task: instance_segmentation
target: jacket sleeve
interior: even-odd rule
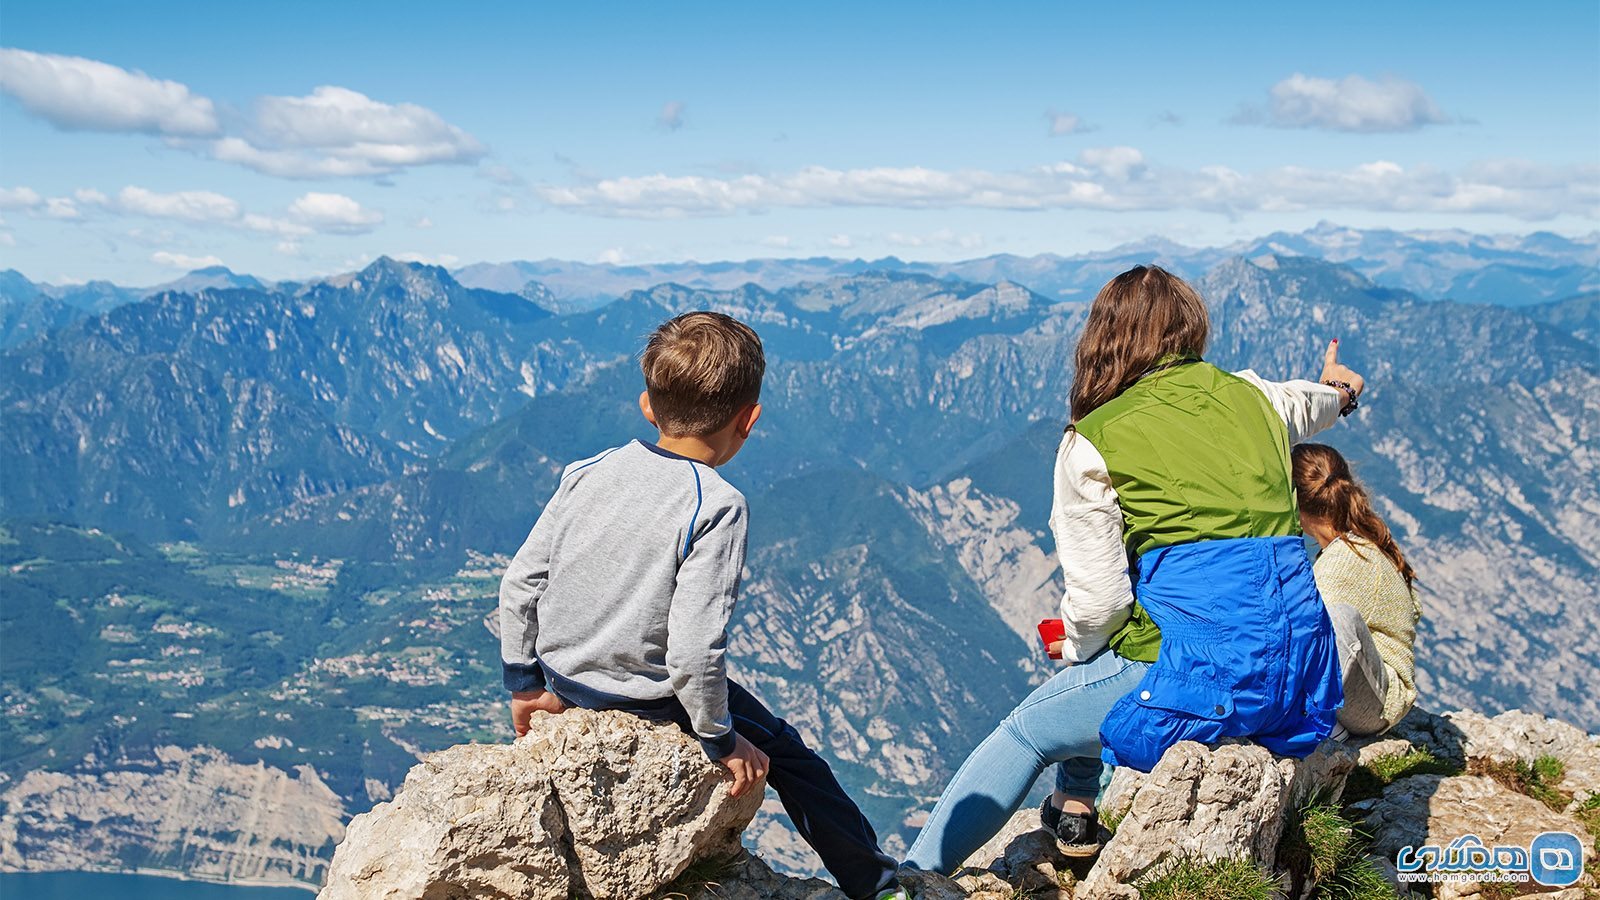
[[[1066,588],[1060,606],[1066,635],[1063,647],[1063,659],[1072,663],[1086,660],[1105,647],[1111,635],[1127,621],[1134,599],[1123,538],[1123,516],[1103,457],[1087,438],[1069,429],[1059,447],[1054,476],[1054,496],[1050,522]]]
[[[1287,427],[1291,445],[1299,443],[1330,427],[1337,421],[1346,399],[1344,392],[1336,388],[1305,380],[1293,380],[1285,382],[1266,381],[1251,369],[1234,373],[1261,390]]]
[[[548,583],[551,552],[551,538],[562,488],[558,487],[502,578],[499,594],[499,617],[503,679],[505,688],[514,692],[540,691],[546,689],[546,678],[537,656],[538,621],[537,605]]]
[[[726,657],[728,624],[738,595],[747,546],[747,510],[742,496],[695,523],[686,537],[667,623],[668,636],[665,661],[673,691],[686,711],[695,734],[713,759],[722,759],[734,750],[735,738],[729,706]]]

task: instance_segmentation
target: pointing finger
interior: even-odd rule
[[[1325,352],[1325,366],[1333,366],[1338,364],[1338,339],[1332,339]]]

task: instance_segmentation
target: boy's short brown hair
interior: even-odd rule
[[[699,436],[712,433],[724,427],[742,407],[758,402],[765,364],[762,342],[754,330],[730,316],[707,310],[678,315],[659,326],[649,338],[640,362],[657,427],[667,436]]]

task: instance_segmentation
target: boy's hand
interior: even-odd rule
[[[738,797],[751,787],[766,778],[770,767],[769,757],[743,737],[736,735],[736,744],[732,753],[717,762],[729,769],[735,780],[730,792],[730,797]]]
[[[1329,344],[1325,352],[1324,366],[1318,382],[1338,381],[1349,384],[1354,394],[1359,397],[1364,389],[1364,378],[1360,374],[1338,362],[1339,341],[1335,338]]]
[[[1065,640],[1057,640],[1046,645],[1047,653],[1051,658],[1059,660],[1063,659]]]
[[[534,712],[541,711],[556,714],[564,712],[566,707],[554,693],[549,691],[535,691],[531,692],[513,692],[511,702],[511,714],[515,734],[519,737],[524,735],[529,731],[531,717]]]

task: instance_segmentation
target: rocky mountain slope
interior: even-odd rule
[[[773,289],[655,285],[591,312],[554,316],[531,298],[463,288],[441,270],[383,261],[363,272],[313,285],[161,295],[118,307],[1,354],[0,619],[7,641],[0,663],[0,773],[14,786],[39,772],[96,782],[123,760],[154,760],[170,746],[292,775],[307,765],[345,811],[387,799],[417,755],[467,740],[497,740],[504,716],[491,626],[496,577],[569,461],[647,433],[636,409],[638,339],[664,317],[689,308],[717,308],[756,322],[771,354],[760,435],[726,473],[752,500],[751,568],[732,637],[737,672],[834,760],[892,849],[900,849],[965,752],[1047,671],[1031,630],[1060,596],[1047,517],[1050,472],[1084,306],[1004,283],[939,279],[920,273],[868,272]],[[1522,308],[1427,301],[1316,259],[1268,255],[1222,261],[1199,282],[1215,317],[1212,359],[1280,379],[1314,372],[1323,339],[1336,336],[1374,385],[1361,410],[1326,437],[1357,461],[1421,574],[1425,614],[1418,658],[1424,702],[1496,712],[1521,705],[1596,729],[1600,707],[1586,686],[1600,676],[1600,470],[1600,349],[1594,344],[1593,296]],[[791,871],[815,865],[778,818],[764,810],[748,836]],[[102,827],[62,818],[53,837]],[[163,843],[163,866],[185,859]]]

